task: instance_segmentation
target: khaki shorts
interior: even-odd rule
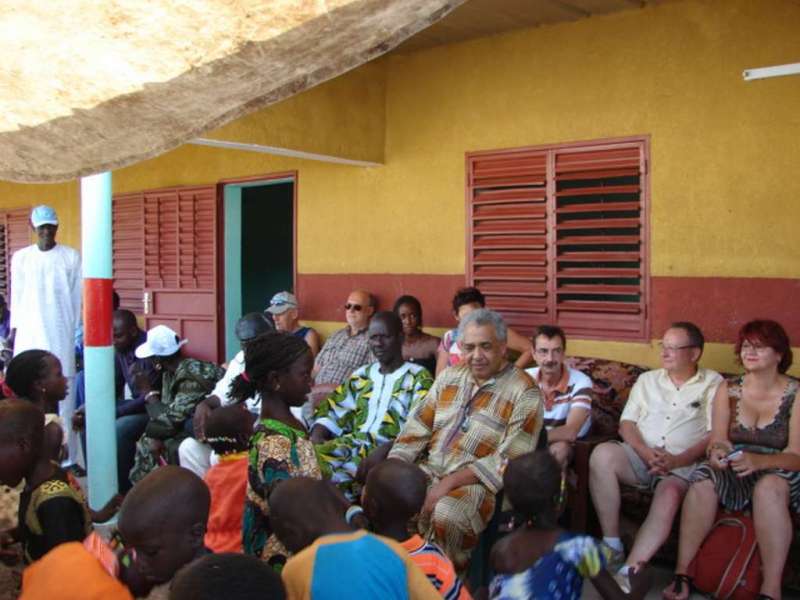
[[[623,448],[634,473],[638,486],[645,488],[654,489],[657,484],[660,480],[666,477],[662,475],[653,475],[649,473],[649,466],[645,462],[630,445],[624,442],[614,441]],[[683,467],[671,472],[668,476],[676,478],[686,483],[688,487],[689,481],[689,476],[694,467],[693,465],[689,467]]]

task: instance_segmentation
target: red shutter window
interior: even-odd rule
[[[469,233],[471,245],[470,266],[473,285],[479,287],[486,296],[489,305],[503,313],[508,323],[514,327],[524,327],[550,319],[547,267],[547,196],[546,192],[547,156],[543,151],[523,154],[479,157],[469,162],[469,171],[471,195],[469,205]]]
[[[115,196],[113,200],[113,219],[112,223],[113,241],[113,287],[120,297],[121,307],[139,314],[143,312],[142,302],[144,277],[143,259],[144,247],[143,206],[143,193],[135,193]]]
[[[144,193],[145,287],[169,289],[214,288],[215,203],[214,186],[195,187],[179,188]]]
[[[2,255],[0,259],[0,292],[4,295],[6,302],[10,303],[10,286],[11,258],[15,252],[31,244],[30,213],[30,208],[22,208],[0,213],[0,251]]]
[[[585,338],[642,339],[647,338],[647,249],[646,242],[647,140],[639,139],[474,154],[469,156],[470,276],[472,283],[484,291],[491,307],[503,313],[511,325],[527,333],[541,323],[556,323],[572,335]],[[496,254],[492,265],[494,272],[516,276],[503,281],[501,291],[513,301],[502,302],[482,273],[481,246],[488,243],[475,233],[485,226],[480,209],[486,193],[501,195],[510,189],[515,190],[517,202],[504,205],[509,221],[515,225],[514,234],[521,239],[542,241],[535,248],[515,246],[512,253]],[[543,197],[521,199],[521,181],[530,176],[524,157],[536,157],[545,167],[540,187]],[[501,177],[485,180],[480,175],[484,164],[505,166]]]

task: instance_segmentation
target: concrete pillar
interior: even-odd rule
[[[112,211],[111,172],[81,178],[81,219],[84,290],[84,353],[89,504],[96,509],[102,508],[118,491],[117,465],[114,363],[114,350],[112,344]]]

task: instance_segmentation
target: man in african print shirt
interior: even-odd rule
[[[507,461],[535,449],[543,422],[543,409],[539,389],[529,376],[506,360],[507,327],[498,313],[479,308],[460,320],[459,335],[463,359],[460,365],[448,368],[439,375],[425,400],[416,407],[394,444],[389,457],[418,463],[428,476],[430,483],[419,523],[420,533],[427,539],[434,540],[447,554],[462,574],[467,568],[471,551],[494,511],[496,495],[502,487],[502,476]]]
[[[317,408],[310,437],[317,446],[317,453],[323,472],[332,479],[352,502],[358,499],[359,491],[355,479],[358,468],[364,458],[378,447],[385,453],[402,428],[411,409],[423,399],[432,385],[432,377],[424,367],[405,361],[402,357],[403,334],[401,321],[393,312],[380,312],[371,319],[367,335],[371,350],[379,361],[360,367]]]

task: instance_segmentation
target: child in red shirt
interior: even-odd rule
[[[233,552],[242,553],[242,521],[247,485],[249,440],[253,429],[253,416],[241,405],[232,405],[215,409],[208,417],[205,430],[207,442],[219,457],[219,463],[210,468],[204,479],[211,493],[211,505],[205,541],[205,545],[215,553]]]

